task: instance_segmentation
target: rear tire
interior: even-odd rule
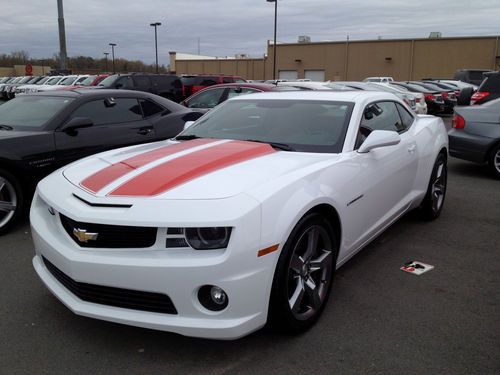
[[[293,230],[285,244],[279,258],[274,277],[270,300],[268,320],[272,327],[288,333],[300,333],[310,328],[317,320],[321,314],[328,300],[334,275],[338,250],[335,233],[333,228],[326,218],[317,213],[311,213],[302,218]]]
[[[488,163],[491,171],[494,176],[498,179],[500,179],[500,144],[497,144],[491,151],[489,155]]]
[[[424,219],[433,220],[439,217],[443,207],[446,193],[447,183],[447,161],[444,153],[440,153],[435,162],[431,175],[426,195],[421,205],[422,212]]]
[[[23,209],[24,201],[23,193],[20,185],[17,179],[10,173],[0,168],[0,235],[5,234],[19,216]]]

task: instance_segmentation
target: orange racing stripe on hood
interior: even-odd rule
[[[191,180],[232,165],[275,152],[271,145],[258,143],[241,141],[231,141],[216,146],[194,152],[175,159],[170,160],[158,166],[146,171],[126,182],[108,194],[108,196],[154,196],[165,192]]]
[[[196,139],[194,140],[186,141],[176,144],[164,146],[135,156],[109,166],[99,171],[88,177],[80,183],[80,186],[94,193],[96,193],[103,188],[119,178],[136,169],[161,158],[202,145],[217,141],[216,139]]]

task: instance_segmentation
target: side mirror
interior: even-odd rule
[[[66,132],[74,130],[81,128],[85,128],[93,126],[93,123],[91,119],[87,117],[75,117],[70,120],[65,124],[62,126],[60,130]]]
[[[184,129],[182,130],[185,130],[192,126],[195,122],[196,121],[186,121],[184,125]]]
[[[395,145],[401,143],[401,138],[399,134],[394,131],[380,130],[373,130],[359,148],[357,153],[367,153],[373,149],[383,147]]]

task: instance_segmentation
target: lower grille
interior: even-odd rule
[[[177,314],[177,311],[171,300],[167,295],[158,293],[140,291],[110,287],[78,282],[69,277],[51,263],[44,257],[43,262],[49,271],[62,285],[81,300],[93,303],[129,309],[169,314]]]
[[[78,222],[60,214],[61,223],[68,234],[79,246],[86,248],[147,248],[152,246],[156,243],[157,228],[149,227],[140,227],[128,226],[110,225]],[[83,231],[89,234],[97,234],[92,238],[81,242],[75,234],[75,230],[79,231]]]

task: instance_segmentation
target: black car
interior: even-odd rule
[[[479,163],[488,163],[493,174],[500,179],[500,98],[480,106],[457,107],[452,123],[452,129],[448,132],[450,148],[450,155],[458,158]]]
[[[0,106],[0,234],[4,232],[27,204],[38,181],[59,167],[86,156],[113,148],[167,139],[175,136],[184,128],[184,122],[197,120],[202,115],[173,102],[158,96],[142,92],[123,90],[82,90],[57,91],[18,96],[14,99]]]
[[[444,89],[440,86],[436,84],[429,82],[411,81],[410,83],[419,85],[429,90],[433,91],[440,92],[444,102],[444,110],[443,112],[448,114],[453,113],[454,108],[457,104],[457,100],[455,90],[448,88]]]
[[[103,80],[96,86],[88,89],[98,88],[99,89],[121,89],[134,90],[152,93],[163,97],[178,103],[184,98],[182,92],[182,83],[179,76],[172,74],[153,74],[133,73],[131,74],[115,74],[108,77]]]
[[[485,73],[485,79],[481,84],[476,92],[472,95],[471,100],[471,105],[477,105],[485,103],[496,99],[500,97],[500,72],[492,72],[490,73]]]
[[[430,90],[423,87],[419,85],[408,82],[390,82],[391,85],[399,86],[404,88],[411,92],[418,92],[424,94],[424,98],[427,105],[427,114],[436,114],[444,112],[444,101],[440,92],[435,90]]]

